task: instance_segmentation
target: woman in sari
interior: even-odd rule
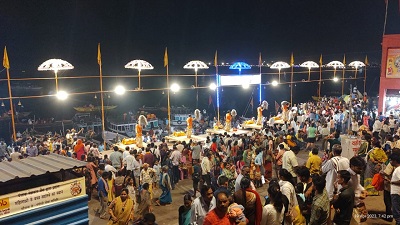
[[[96,165],[94,162],[94,158],[92,157],[88,157],[86,167],[89,176],[90,173],[90,177],[88,177],[88,179],[90,178],[89,187],[85,187],[87,188],[88,200],[90,201],[91,199],[92,191],[95,187],[98,181],[98,179],[96,175],[96,171],[98,167]]]
[[[244,213],[249,222],[248,221],[248,225],[260,225],[261,220],[262,216],[262,205],[260,197],[258,193],[250,188],[250,182],[251,182],[248,178],[244,177],[243,177],[240,183],[241,189],[240,189],[234,193],[234,202],[241,205],[245,207]]]
[[[368,195],[378,195],[379,193],[372,185],[372,180],[375,174],[379,173],[382,167],[382,164],[386,162],[388,158],[385,152],[381,147],[381,145],[379,141],[374,138],[373,137],[372,144],[372,149],[368,152],[366,157],[367,159],[367,164],[364,177],[364,187],[368,193]]]
[[[172,203],[171,188],[172,190],[170,178],[168,174],[168,166],[163,166],[162,169],[162,175],[160,176],[160,180],[159,184],[162,190],[162,194],[160,195],[159,200],[156,201],[156,205],[164,205]]]
[[[133,211],[134,213],[133,206],[134,208],[133,202],[130,198],[129,196],[129,192],[125,187],[121,192],[120,196],[116,198],[110,203],[109,207],[110,219],[108,223],[108,225],[126,225],[130,222],[129,221],[133,220]]]
[[[179,225],[189,225],[191,220],[191,212],[192,198],[190,194],[186,194],[184,197],[184,205],[180,206],[179,211],[178,209],[179,215]]]

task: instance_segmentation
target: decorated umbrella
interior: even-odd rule
[[[345,67],[345,66],[342,62],[338,61],[332,61],[330,62],[325,66],[329,67],[333,67],[334,69],[334,78],[333,78],[335,82],[337,81],[336,74],[336,69],[338,68],[340,69]]]
[[[56,93],[58,93],[58,74],[57,76],[58,71],[63,70],[69,70],[74,68],[74,66],[68,62],[64,60],[60,59],[49,59],[41,64],[38,68],[38,71],[47,71],[51,70],[54,71],[55,75],[56,89]]]
[[[278,69],[279,73],[279,77],[278,81],[280,84],[280,73],[281,69],[288,68],[290,68],[290,65],[288,63],[281,61],[279,61],[274,63],[269,67],[272,69]]]
[[[141,85],[140,78],[141,70],[151,70],[155,68],[148,62],[144,60],[140,60],[140,59],[138,60],[133,60],[129,62],[125,65],[125,68],[132,69],[137,69],[138,71],[138,87],[139,91],[141,89]]]
[[[316,62],[312,61],[305,61],[307,62],[302,62],[304,63],[300,64],[301,67],[305,67],[308,68],[309,71],[308,76],[308,81],[310,81],[310,72],[311,68],[319,68],[319,66]]]
[[[239,70],[239,74],[241,74],[241,70],[246,70],[251,69],[251,66],[248,64],[244,62],[236,62],[230,66],[229,69],[234,70]]]
[[[198,69],[207,69],[209,68],[204,62],[197,60],[193,60],[195,61],[191,61],[184,65],[183,69],[194,69],[195,71],[195,88],[199,87],[198,86],[197,77],[197,73]],[[198,91],[197,89],[196,96],[196,108],[198,105]]]
[[[354,61],[350,63],[349,66],[355,68],[355,78],[357,78],[357,71],[359,67],[364,67],[366,66],[363,62],[359,61]]]

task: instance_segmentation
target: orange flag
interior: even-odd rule
[[[210,94],[209,96],[209,101],[208,102],[210,106],[212,103],[212,98]]]
[[[261,68],[262,64],[262,60],[261,51],[259,54],[259,65]]]
[[[101,54],[100,47],[100,43],[98,43],[98,48],[97,61],[99,66],[103,65],[102,64]]]
[[[164,61],[164,66],[165,68],[168,64],[168,56],[167,47],[165,48]]]
[[[321,67],[323,62],[322,58],[322,54],[321,54],[319,62],[320,64]]]
[[[218,54],[216,49],[214,60],[214,65],[215,67],[219,65],[216,63],[218,63],[217,58]]]
[[[368,66],[369,64],[368,59],[366,54],[365,61],[365,65]]]
[[[290,66],[293,66],[294,64],[294,57],[293,52],[291,53]]]
[[[8,56],[7,51],[5,46],[4,50],[3,65],[6,69],[9,69],[10,67]]]

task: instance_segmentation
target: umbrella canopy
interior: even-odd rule
[[[300,67],[305,67],[310,69],[313,68],[319,68],[319,66],[316,62],[312,61],[305,61],[307,62],[302,62],[304,63],[300,64]]]
[[[335,69],[338,68],[344,68],[345,66],[342,62],[338,61],[332,61],[325,66],[330,67],[334,67]]]
[[[285,68],[290,68],[290,65],[288,63],[281,61],[279,61],[274,63],[269,67],[272,69],[280,69],[278,70]]]
[[[365,64],[363,62],[359,61],[354,61],[350,63],[349,62],[349,66],[350,66],[357,69],[357,68],[364,67],[365,67]]]
[[[73,69],[74,67],[73,65],[68,62],[64,60],[58,59],[49,59],[41,64],[38,68],[39,71],[46,71],[50,70],[54,71],[65,70]]]
[[[206,69],[210,68],[202,61],[196,60],[192,61],[191,61],[186,64],[185,64],[183,68],[186,69],[192,69],[196,70],[201,69]]]
[[[125,65],[125,68],[131,69],[146,70],[150,70],[155,68],[148,62],[144,60],[140,60],[140,59],[138,60],[133,60],[129,62]]]
[[[240,71],[243,69],[251,69],[251,66],[248,64],[244,62],[236,62],[230,66],[229,69],[233,70],[237,70],[236,69]]]

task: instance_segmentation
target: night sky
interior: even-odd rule
[[[11,67],[11,76],[15,78],[22,77],[52,77],[51,72],[38,72],[37,67],[46,60],[52,58],[60,58],[66,60],[75,66],[74,70],[63,72],[60,76],[85,76],[98,74],[97,55],[97,42],[102,45],[103,74],[108,75],[137,74],[136,71],[124,69],[124,65],[134,59],[143,59],[150,62],[156,69],[146,74],[165,74],[163,63],[164,48],[168,46],[170,74],[193,73],[181,68],[185,63],[195,59],[202,60],[208,63],[213,61],[215,50],[218,50],[219,62],[233,62],[240,60],[253,64],[258,64],[258,55],[260,51],[265,62],[284,60],[289,63],[291,52],[295,57],[295,63],[311,60],[318,62],[321,53],[324,58],[324,63],[334,60],[342,61],[344,53],[348,62],[355,60],[363,61],[367,54],[371,64],[380,64],[381,56],[381,44],[385,11],[385,0],[379,0],[250,0],[246,1],[228,0],[178,1],[174,0],[120,1],[91,1],[10,0],[0,2],[0,48],[7,46]],[[388,20],[385,34],[400,33],[400,19],[398,0],[389,0]],[[60,81],[76,91],[98,89],[98,83],[88,82],[96,87],[79,85],[89,83],[81,80],[78,85],[75,79],[73,84],[69,81]],[[146,79],[143,85],[163,87],[164,80],[152,80]],[[111,79],[104,84],[108,88],[122,80]],[[208,93],[202,93],[205,108],[208,103]],[[203,74],[215,74],[215,68],[211,68]],[[134,101],[129,107],[144,104],[139,101]],[[0,72],[0,77],[5,78],[5,69]],[[211,78],[204,78],[200,81],[205,84]],[[309,96],[316,94],[313,86]],[[154,103],[161,101],[159,97],[154,97]],[[221,73],[233,72],[222,68]],[[377,68],[373,77],[380,76]],[[41,86],[55,85],[52,81]],[[242,100],[247,103],[249,94]]]

